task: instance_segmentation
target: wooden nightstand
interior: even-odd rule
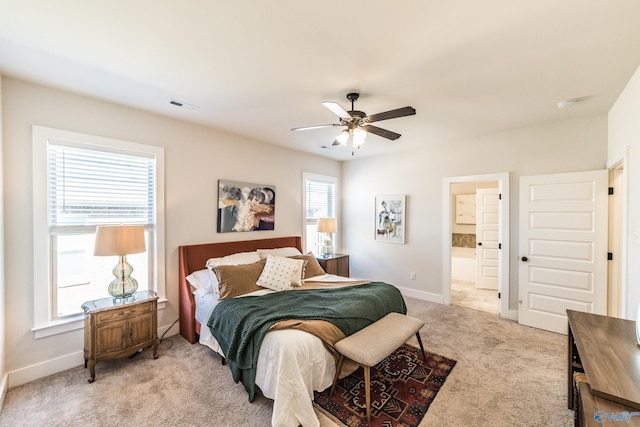
[[[318,262],[327,274],[332,274],[347,277],[349,277],[349,255],[341,254],[335,254],[324,257],[322,256],[317,257]]]
[[[92,383],[95,379],[95,366],[97,362],[117,358],[129,357],[141,349],[152,346],[154,359],[158,357],[159,340],[157,336],[157,294],[153,291],[142,291],[136,293],[130,298],[125,301],[108,298],[85,302],[82,306],[85,313],[84,330],[84,350],[85,368],[89,368],[91,377],[87,382]]]

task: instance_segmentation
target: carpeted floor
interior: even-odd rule
[[[1,426],[270,426],[272,401],[260,396],[250,403],[242,386],[233,382],[228,367],[220,365],[220,359],[204,346],[189,344],[178,335],[162,341],[157,361],[147,349],[133,358],[99,363],[96,367],[96,383],[87,384],[88,372],[81,366],[9,390],[0,417]],[[456,306],[444,306],[406,297],[409,314],[427,322],[421,333],[426,350],[456,360],[456,364],[419,426],[570,426],[573,421],[573,413],[566,408],[566,337],[522,326],[491,314]],[[336,425],[320,413],[321,426],[326,427]]]

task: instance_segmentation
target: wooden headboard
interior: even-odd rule
[[[196,335],[200,330],[200,326],[195,319],[195,302],[190,286],[186,278],[192,272],[205,268],[206,261],[210,258],[221,257],[235,253],[265,249],[288,247],[295,247],[302,251],[300,236],[285,237],[229,242],[179,246],[179,296],[180,334],[192,344],[196,342]]]

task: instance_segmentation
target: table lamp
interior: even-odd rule
[[[127,262],[126,255],[129,254],[141,253],[146,251],[144,226],[140,225],[118,225],[116,226],[97,226],[96,233],[94,255],[99,256],[112,256],[116,255],[120,258],[118,264],[113,268],[112,273],[116,278],[109,284],[108,293],[117,299],[123,299],[131,297],[136,291],[138,287],[138,281],[130,276],[134,268]]]
[[[334,249],[331,234],[337,232],[336,218],[320,218],[318,221],[317,231],[325,234],[325,236],[321,250],[322,256],[326,257],[334,253]]]

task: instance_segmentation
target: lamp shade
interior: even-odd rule
[[[320,218],[318,221],[318,225],[317,230],[318,232],[327,233],[334,233],[337,231],[337,227],[336,218]]]
[[[101,226],[97,227],[96,232],[94,255],[101,256],[125,255],[146,252],[144,226],[140,225],[118,225],[116,226]]]

